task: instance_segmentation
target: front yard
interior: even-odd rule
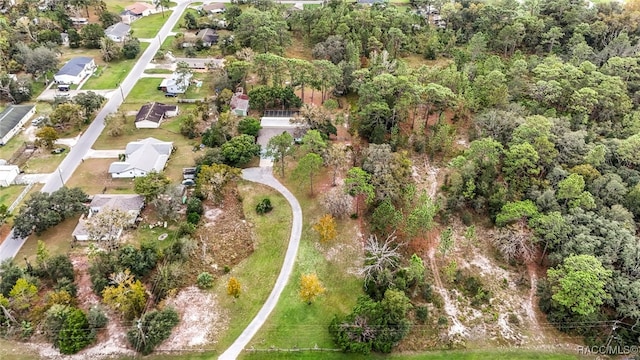
[[[170,16],[172,11],[168,10],[164,10],[164,18],[162,13],[159,13],[147,16],[135,21],[131,24],[131,28],[133,36],[140,38],[151,38],[155,37],[159,30]]]

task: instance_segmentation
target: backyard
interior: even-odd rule
[[[98,69],[83,86],[82,90],[99,90],[114,89],[118,87],[121,82],[122,82],[138,60],[139,56],[144,52],[149,45],[147,42],[140,42],[140,52],[135,59],[124,59],[108,63],[99,67]]]

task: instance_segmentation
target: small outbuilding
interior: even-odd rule
[[[0,187],[6,187],[12,185],[15,179],[18,175],[20,171],[18,166],[14,165],[0,165]]]
[[[21,130],[23,126],[35,113],[35,105],[9,105],[0,114],[0,146],[4,146],[7,142]]]

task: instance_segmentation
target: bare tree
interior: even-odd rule
[[[327,150],[325,154],[325,160],[328,166],[332,168],[333,177],[332,178],[332,186],[336,186],[336,180],[338,172],[345,169],[347,165],[348,155],[348,149],[346,145],[342,143],[333,143]]]
[[[508,226],[500,229],[498,232],[492,239],[493,244],[507,261],[519,260],[528,263],[534,260],[536,252],[536,247],[533,241],[533,236],[526,228],[517,226]]]
[[[103,241],[106,249],[110,250],[114,249],[117,241],[118,240],[123,229],[131,223],[132,216],[126,212],[116,208],[104,208],[98,213],[90,217],[86,222],[85,226],[90,240]]]
[[[155,208],[158,215],[162,220],[173,221],[178,219],[179,215],[178,211],[182,204],[182,194],[178,188],[173,186],[169,186],[166,190],[151,202],[151,203]]]
[[[322,206],[327,210],[327,212],[336,218],[343,218],[351,214],[353,210],[353,198],[347,194],[342,187],[334,187],[322,196],[321,202]]]
[[[399,249],[401,244],[397,243],[395,233],[392,233],[382,242],[378,240],[375,234],[370,235],[366,242],[364,247],[366,254],[364,267],[358,272],[365,277],[365,282],[372,280],[375,280],[375,276],[387,268],[392,270],[398,267],[400,260],[400,256]]]

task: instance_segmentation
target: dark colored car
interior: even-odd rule
[[[53,150],[50,152],[53,154],[60,154],[67,150],[64,148],[57,148]]]
[[[175,97],[179,94],[168,92],[166,94],[165,92],[165,97]]]

